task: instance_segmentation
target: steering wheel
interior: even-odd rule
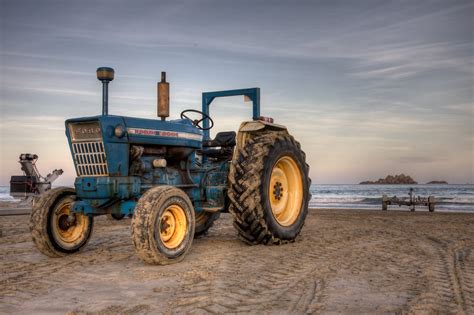
[[[210,130],[214,125],[212,118],[208,115],[200,111],[192,109],[190,109],[182,111],[180,115],[181,119],[186,119],[192,122],[194,126],[201,130]],[[189,112],[190,113],[196,113],[201,115],[203,117],[200,119],[192,119],[185,114]],[[210,123],[210,126],[206,128],[203,127],[200,123],[204,121],[205,119],[209,119]]]

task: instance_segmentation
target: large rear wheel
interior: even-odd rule
[[[181,190],[175,187],[169,186],[158,186],[148,190],[138,201],[132,220],[132,239],[138,257],[144,261],[151,264],[168,264],[181,261],[190,248],[194,237],[195,225],[194,210],[191,202],[188,196]]]
[[[59,257],[76,252],[85,246],[89,240],[92,233],[93,223],[93,218],[86,215],[71,212],[71,208],[75,198],[75,193],[73,189],[62,187],[47,191],[39,198],[32,209],[30,220],[30,229],[34,243],[39,250],[44,254],[51,257]]]
[[[302,229],[308,209],[310,180],[308,175],[309,167],[305,161],[305,155],[297,141],[291,136],[285,132],[265,131],[249,137],[244,147],[237,152],[232,163],[229,175],[230,186],[228,194],[231,203],[229,209],[234,218],[234,225],[238,231],[240,237],[246,242],[252,244],[280,244],[294,240]]]

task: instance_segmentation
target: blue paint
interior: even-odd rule
[[[73,204],[73,211],[93,215],[110,213],[132,215],[136,204],[145,191],[157,185],[173,185],[185,191],[192,201],[196,212],[207,210],[226,211],[227,178],[229,170],[229,160],[212,160],[200,154],[203,139],[209,139],[209,131],[203,132],[194,126],[191,121],[184,119],[162,121],[157,119],[147,119],[109,115],[90,116],[66,120],[66,134],[68,138],[70,149],[73,154],[76,171],[85,172],[74,181],[78,200]],[[217,97],[244,95],[253,101],[253,119],[260,117],[260,89],[248,89],[203,93],[203,112],[209,115],[209,105]],[[82,133],[75,132],[77,139],[73,140],[69,126],[75,123],[85,123],[80,126],[90,126],[92,136],[86,127]],[[166,159],[167,167],[154,167],[153,162],[159,159]],[[99,172],[103,169],[106,165],[108,171],[103,174]],[[208,126],[208,121],[204,120],[204,126]],[[139,154],[131,154],[132,149]],[[89,136],[94,138],[80,138]]]
[[[247,96],[252,102],[253,115],[252,118],[254,120],[258,120],[260,116],[260,88],[249,88],[247,89],[226,90],[222,91],[206,92],[202,93],[202,111],[204,114],[209,115],[209,107],[215,98],[221,97],[240,96],[240,95]],[[210,140],[210,130],[204,130],[204,140]],[[209,128],[209,120],[204,118],[203,125],[204,129]]]

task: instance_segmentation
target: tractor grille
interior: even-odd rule
[[[73,157],[75,162],[77,175],[80,176],[108,176],[108,171],[105,151],[104,149],[104,145],[102,141],[90,141],[88,142],[82,142],[72,143]]]

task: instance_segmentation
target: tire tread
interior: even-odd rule
[[[285,131],[264,131],[258,133],[252,134],[243,148],[238,149],[231,164],[229,175],[229,186],[228,195],[230,202],[229,211],[232,215],[234,220],[234,225],[240,238],[245,242],[251,244],[280,244],[287,243],[294,240],[284,240],[277,237],[271,232],[264,218],[264,212],[262,196],[260,190],[264,173],[264,167],[265,161],[269,153],[277,142],[283,142],[298,149],[304,161],[305,173],[309,187],[311,183],[311,179],[307,175],[309,171],[309,167],[305,160],[306,155],[301,150],[301,145],[290,135]],[[311,196],[308,192],[308,202]],[[296,234],[299,234],[302,224]],[[307,211],[307,207],[303,211]]]

